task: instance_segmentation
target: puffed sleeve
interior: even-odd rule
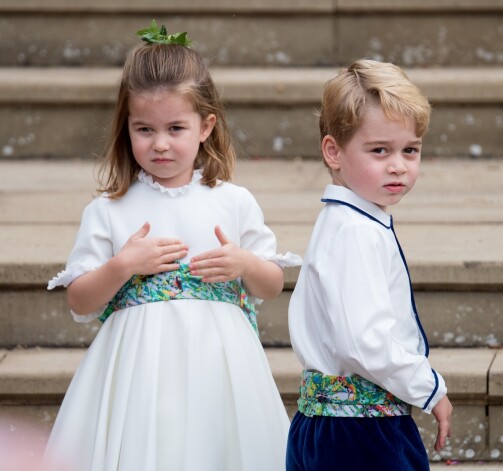
[[[432,369],[426,356],[417,351],[417,330],[415,324],[405,323],[414,331],[408,339],[399,334],[407,334],[396,328],[396,323],[405,316],[415,323],[411,312],[396,312],[390,297],[389,281],[392,255],[383,235],[376,224],[364,226],[350,225],[345,227],[337,234],[337,242],[330,250],[336,251],[322,258],[327,262],[331,260],[337,265],[337,279],[330,277],[321,277],[329,313],[338,306],[343,306],[333,318],[337,356],[354,372],[381,386],[406,402],[429,412],[447,391],[442,377]],[[328,273],[331,267],[326,267]]]
[[[101,197],[94,200],[84,209],[79,230],[72,250],[68,258],[65,269],[59,273],[48,283],[48,289],[51,290],[58,286],[68,287],[76,278],[90,271],[96,270],[110,259],[113,255],[113,249],[111,235],[111,231],[108,214],[105,203],[105,197]],[[86,315],[78,315],[72,312],[74,319],[78,322],[87,322],[94,319],[100,315],[105,307],[102,310]]]
[[[241,247],[250,251],[260,258],[274,262],[282,268],[288,267],[299,266],[302,262],[302,258],[295,254],[288,252],[284,254],[278,254],[276,238],[271,229],[265,224],[263,212],[252,194],[244,188],[242,188],[243,194],[242,203],[240,214],[240,237]]]

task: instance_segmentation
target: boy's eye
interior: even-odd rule
[[[404,153],[406,154],[410,154],[411,155],[415,154],[419,152],[419,149],[413,147],[409,147],[409,148],[404,149]]]
[[[386,149],[383,147],[380,147],[372,149],[372,153],[380,155],[382,155],[386,153]]]

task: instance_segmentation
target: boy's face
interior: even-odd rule
[[[342,149],[332,136],[326,136],[323,141],[322,148],[325,160],[332,170],[334,184],[345,186],[367,200],[374,203],[385,210],[387,206],[398,203],[404,195],[408,193],[414,185],[418,175],[422,140],[416,136],[414,123],[410,118],[395,120],[391,120],[385,115],[380,106],[370,105],[364,112],[360,126],[352,138]]]

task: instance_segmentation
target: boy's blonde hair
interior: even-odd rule
[[[115,199],[124,195],[140,171],[140,167],[134,158],[128,128],[129,103],[131,96],[149,92],[161,91],[180,93],[191,101],[195,110],[203,120],[211,114],[216,115],[216,123],[209,137],[201,144],[194,165],[203,169],[202,183],[214,188],[218,180],[227,181],[231,179],[236,157],[224,115],[223,105],[207,67],[199,54],[186,46],[175,44],[153,44],[136,46],[129,54],[125,63],[108,144],[99,174],[100,186],[99,193],[106,192],[110,198]]]
[[[343,147],[349,142],[361,124],[362,115],[366,105],[379,105],[387,117],[391,119],[411,118],[415,125],[415,131],[418,137],[422,137],[427,131],[429,123],[431,108],[426,96],[412,83],[401,69],[393,64],[364,59],[360,59],[352,63],[347,69],[343,69],[339,75],[326,83],[319,118],[321,140],[327,135],[333,136],[338,144]]]

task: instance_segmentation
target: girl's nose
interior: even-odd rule
[[[170,146],[169,143],[169,139],[165,136],[162,134],[157,134],[155,137],[153,146],[154,150],[158,152],[162,152],[168,150]]]

